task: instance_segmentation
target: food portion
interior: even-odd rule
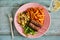
[[[28,11],[27,12],[30,16],[31,20],[34,20],[40,24],[43,25],[44,15],[44,11],[42,7],[42,9],[36,8],[30,8],[26,10]]]
[[[54,7],[53,5],[52,11],[58,11],[60,8],[60,1],[58,0],[53,0]]]
[[[30,17],[23,12],[24,13],[20,13],[19,12],[17,21],[23,28],[26,24],[28,20],[29,22]]]
[[[35,31],[39,31],[37,30],[41,29],[32,23],[29,23],[29,26],[35,30]]]
[[[18,13],[17,20],[18,24],[19,24],[23,27],[24,31],[24,34],[28,35],[29,34],[33,35],[37,33],[35,32],[39,32],[37,31],[40,30],[44,24],[44,9],[42,7],[41,9],[37,7],[33,7],[35,8],[29,8],[23,12],[22,13]]]

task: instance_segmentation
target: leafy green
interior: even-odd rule
[[[27,34],[35,35],[33,34],[35,34],[35,30],[34,30],[27,25],[25,25],[24,29],[24,33]]]

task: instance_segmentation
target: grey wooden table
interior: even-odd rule
[[[50,5],[51,1],[52,0],[0,0],[0,40],[11,40],[10,30],[9,21],[7,15],[8,14],[13,14],[13,18],[14,16],[14,15],[17,9],[22,5],[26,3],[32,2],[36,2],[47,7]],[[48,31],[45,35],[41,37],[36,39],[32,39],[26,38],[20,35],[16,30],[14,26],[13,25],[14,33],[15,37],[14,35],[15,39],[16,40],[60,40],[60,10],[56,12],[53,12],[49,13],[51,17],[51,22],[50,27]]]

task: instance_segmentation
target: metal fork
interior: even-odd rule
[[[8,15],[9,20],[10,24],[10,28],[12,40],[14,40],[14,35],[12,25],[13,19],[11,15]]]

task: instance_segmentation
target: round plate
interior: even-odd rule
[[[46,33],[47,29],[48,30],[50,23],[50,17],[48,11],[44,8],[46,7],[44,7],[41,5],[37,3],[28,3],[23,5],[17,10],[17,11],[14,18],[14,23],[16,28],[19,33],[25,37],[30,38],[37,38],[41,36],[45,33]],[[17,14],[24,11],[29,8],[31,8],[32,7],[36,7],[43,8],[44,10],[45,17],[44,22],[44,23],[43,27],[39,30],[37,34],[33,35],[26,36],[23,32],[23,28],[17,23]]]

